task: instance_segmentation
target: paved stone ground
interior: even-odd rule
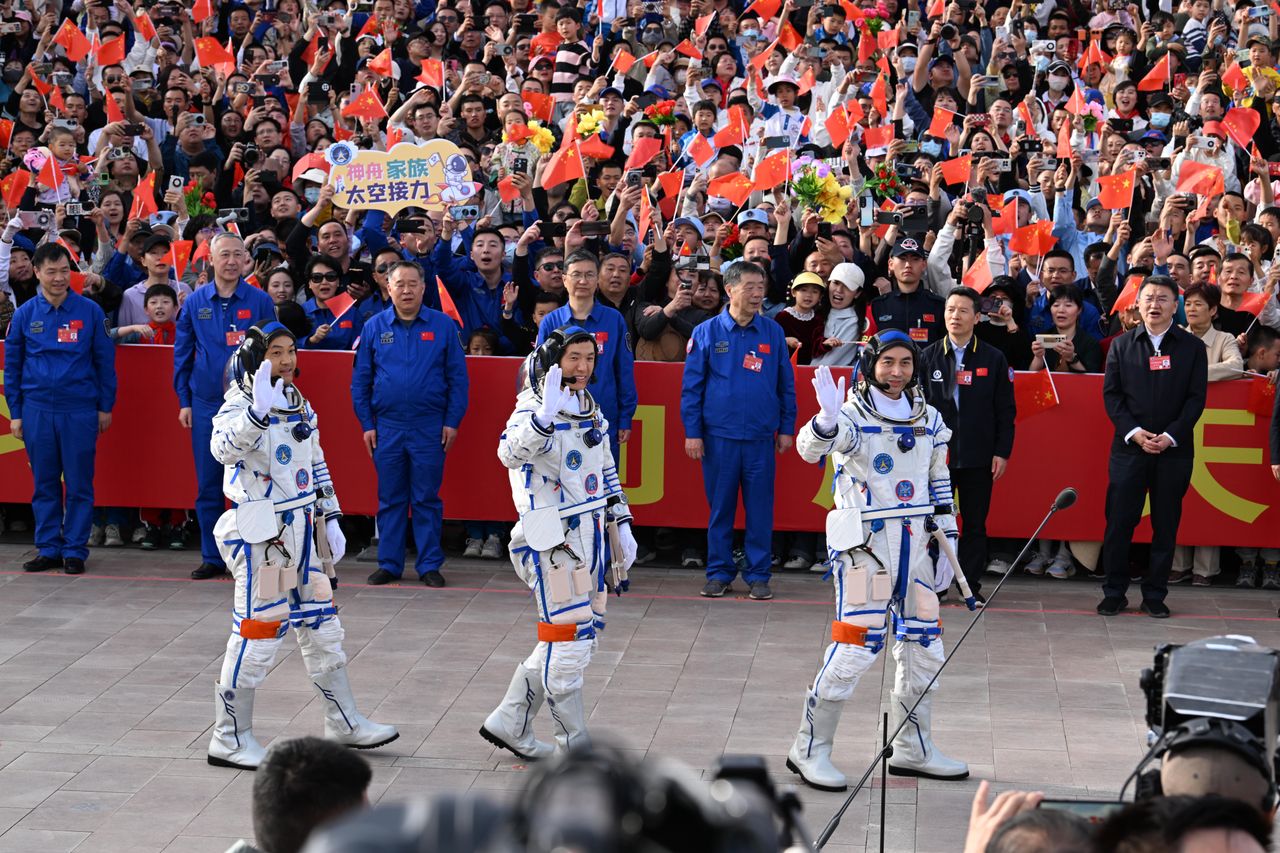
[[[251,774],[212,768],[204,760],[212,715],[211,696],[228,630],[228,583],[187,581],[193,555],[147,554],[133,549],[95,552],[84,577],[22,574],[31,546],[0,546],[0,851],[220,852],[250,831]],[[1143,698],[1136,681],[1155,644],[1235,631],[1280,646],[1276,593],[1176,588],[1170,600],[1176,618],[1162,622],[1132,614],[1105,620],[1092,613],[1097,591],[1090,583],[1021,578],[1011,581],[946,673],[937,713],[937,739],[946,751],[969,762],[975,778],[958,784],[890,778],[887,834],[889,850],[959,851],[977,778],[1069,798],[1114,794],[1143,752]],[[609,627],[585,682],[592,731],[641,754],[676,756],[703,771],[723,752],[764,754],[779,783],[796,779],[782,765],[800,715],[801,696],[829,633],[828,587],[810,573],[779,575],[772,603],[697,597],[701,576],[685,570],[639,569],[633,593],[610,602]],[[355,692],[366,715],[398,726],[403,736],[386,749],[364,753],[375,766],[372,798],[389,800],[469,789],[507,798],[526,778],[525,768],[483,741],[475,730],[507,686],[513,665],[531,650],[533,616],[527,595],[505,563],[454,560],[446,568],[450,588],[431,591],[414,582],[372,589],[353,582],[368,573],[366,564],[345,563],[339,595]],[[285,641],[279,663],[259,692],[255,730],[261,740],[322,732],[322,710],[292,641]],[[874,752],[883,691],[879,664],[867,676],[846,711],[836,744],[838,765],[856,777]],[[879,792],[854,802],[827,851],[876,849],[879,831]],[[806,821],[816,834],[843,798],[802,788]],[[966,611],[950,606],[943,615],[953,643],[972,618]]]

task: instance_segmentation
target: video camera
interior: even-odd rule
[[[1275,806],[1277,727],[1280,723],[1280,652],[1258,645],[1252,638],[1232,635],[1211,637],[1184,645],[1165,644],[1157,648],[1152,668],[1142,670],[1139,683],[1147,699],[1146,720],[1155,739],[1150,753],[1142,764],[1192,747],[1215,748],[1229,751],[1257,770],[1268,784],[1268,805]],[[1140,799],[1161,794],[1159,770],[1141,775],[1136,795]]]
[[[538,764],[509,808],[475,795],[444,795],[425,801],[379,805],[313,834],[303,853],[429,853],[433,851],[503,853],[563,850],[661,853],[683,851],[702,853],[774,853],[796,845],[810,851],[814,844],[799,822],[799,800],[792,789],[775,791],[762,757],[722,757],[709,784],[689,768],[670,759],[647,759],[638,763],[622,751],[597,744]]]

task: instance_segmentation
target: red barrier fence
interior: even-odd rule
[[[988,526],[992,536],[1029,536],[1061,487],[1075,485],[1081,496],[1076,507],[1053,520],[1047,537],[1099,541],[1103,532],[1107,453],[1113,431],[1101,404],[1101,376],[1060,375],[1055,378],[1062,405],[1021,422],[1008,474],[997,484]],[[98,444],[95,500],[101,506],[190,507],[195,495],[189,433],[177,423],[177,400],[172,388],[172,349],[166,346],[118,346],[119,395],[113,425]],[[1280,486],[1272,477],[1266,457],[1268,423],[1246,409],[1250,384],[1242,381],[1212,384],[1207,409],[1196,431],[1196,465],[1178,540],[1187,544],[1280,545]],[[681,365],[639,362],[635,368],[640,402],[630,443],[624,445],[620,475],[640,524],[693,528],[706,525],[707,514],[699,464],[685,456],[679,409]],[[471,403],[446,466],[444,499],[447,518],[484,520],[515,519],[506,471],[496,460],[497,439],[513,405],[518,359],[468,358]],[[341,503],[347,512],[372,515],[376,508],[376,477],[349,400],[353,354],[338,352],[302,352],[298,384],[317,411],[324,448]],[[775,512],[777,529],[821,530],[830,499],[830,471],[804,463],[793,450],[779,460]],[[0,503],[28,503],[33,489],[22,444],[8,433],[7,406],[0,402]],[[817,411],[808,368],[800,368],[796,382],[802,420]],[[1145,521],[1135,538],[1150,539]]]

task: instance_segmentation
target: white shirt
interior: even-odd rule
[[[1148,336],[1157,355],[1160,353],[1161,346],[1164,338],[1172,327],[1172,322],[1163,332],[1156,334],[1152,332],[1144,326]],[[1143,428],[1136,427],[1125,436],[1125,443],[1129,443],[1133,436]],[[1177,447],[1176,441],[1169,433],[1165,432],[1160,435],[1168,437],[1172,447]]]

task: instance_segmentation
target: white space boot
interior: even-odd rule
[[[834,735],[843,709],[843,702],[820,699],[811,689],[806,694],[804,716],[795,740],[788,754],[786,767],[801,777],[804,782],[815,789],[826,791],[844,791],[847,787],[847,779],[830,761]]]
[[[535,738],[533,732],[533,720],[544,701],[545,695],[540,679],[522,663],[517,667],[504,699],[487,717],[479,732],[484,739],[497,746],[508,750],[520,758],[527,760],[547,758],[554,752],[554,747]]]
[[[325,706],[325,737],[354,748],[365,749],[380,747],[397,739],[400,733],[392,726],[373,723],[358,712],[352,695],[345,666],[313,678],[313,681],[327,702]]]
[[[251,688],[226,688],[220,685],[215,685],[215,722],[209,747],[207,760],[210,765],[245,770],[256,770],[265,756],[265,749],[257,742],[252,733],[253,706],[255,690]]]
[[[947,757],[938,750],[931,737],[931,709],[934,693],[928,692],[893,743],[893,755],[889,760],[888,770],[891,775],[921,777],[942,780],[960,780],[968,777],[969,769],[966,763]],[[896,728],[915,700],[914,696],[896,692],[892,693],[891,727]]]
[[[555,724],[556,732],[555,737],[557,751],[562,753],[581,746],[588,746],[590,742],[586,727],[582,691],[579,689],[559,696],[547,698],[548,705]]]

